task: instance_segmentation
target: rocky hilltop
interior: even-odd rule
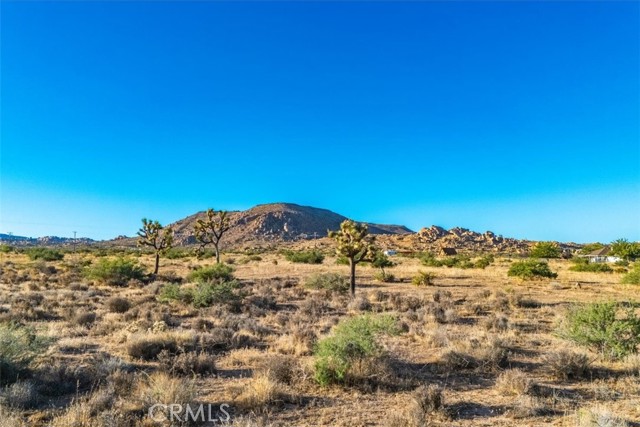
[[[337,230],[341,222],[348,218],[329,210],[288,203],[274,203],[270,204],[258,205],[245,211],[229,211],[230,229],[224,236],[225,245],[234,246],[271,242],[287,242],[325,237],[328,230]],[[195,244],[196,240],[193,234],[193,229],[197,219],[204,218],[206,212],[202,211],[171,224],[175,232],[175,240],[177,244],[184,245]],[[396,225],[368,224],[371,234],[409,234],[414,232],[405,226]]]

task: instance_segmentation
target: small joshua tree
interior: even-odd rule
[[[155,262],[154,275],[158,274],[160,255],[166,253],[173,245],[173,229],[170,227],[163,227],[158,221],[154,221],[143,218],[142,221],[143,225],[137,233],[138,237],[137,246],[149,246],[154,250],[155,256]]]
[[[219,243],[224,233],[230,229],[230,222],[226,211],[216,211],[213,209],[208,209],[206,213],[206,219],[197,219],[194,229],[196,239],[201,245],[200,249],[203,250],[207,245],[211,244],[214,246],[216,258],[216,263],[220,263],[220,258]]]
[[[338,256],[342,256],[348,259],[350,268],[350,285],[351,295],[355,296],[356,276],[356,265],[363,261],[373,262],[376,252],[373,240],[368,234],[368,230],[366,224],[357,223],[351,220],[345,220],[340,225],[340,231],[330,231],[328,236],[336,240],[337,244],[336,252]]]

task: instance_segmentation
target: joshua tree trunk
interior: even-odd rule
[[[350,267],[350,284],[351,296],[353,297],[355,296],[356,280],[356,264],[353,259],[349,259]]]
[[[153,275],[155,276],[158,274],[159,266],[160,255],[157,251],[155,257],[155,267]]]
[[[219,248],[217,243],[215,243],[214,246],[215,250],[216,262],[218,265],[220,262],[220,253]]]

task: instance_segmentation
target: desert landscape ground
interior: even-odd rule
[[[3,247],[0,263],[1,426],[145,426],[178,425],[297,426],[544,426],[640,426],[640,360],[636,347],[614,354],[606,347],[583,346],[564,334],[568,313],[588,303],[614,303],[617,317],[638,311],[637,286],[621,284],[621,278],[634,264],[616,267],[614,272],[576,272],[570,259],[553,259],[548,264],[557,277],[526,280],[509,276],[507,271],[525,255],[497,253],[465,253],[466,268],[429,265],[424,252],[392,255],[384,274],[372,265],[358,265],[356,297],[348,295],[347,266],[338,264],[332,239],[320,239],[276,244],[262,249],[224,250],[219,267],[213,257],[197,257],[191,249],[174,250],[161,258],[159,275],[152,277],[154,255],[135,249],[98,248],[50,249],[64,258],[47,262],[29,249]],[[172,417],[166,405],[186,403],[214,408],[214,418],[195,421]],[[296,259],[295,254],[320,256],[309,264]],[[331,351],[345,351],[347,359],[332,359]],[[150,418],[149,408],[158,408]]]

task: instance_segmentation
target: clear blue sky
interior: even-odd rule
[[[522,238],[605,242],[620,237],[640,240],[640,6],[638,2],[254,2],[1,2],[1,150],[0,231],[29,236],[52,235],[110,238],[120,234],[134,235],[143,216],[168,223],[205,208],[245,209],[259,203],[285,201],[327,208],[358,220],[401,223],[415,229],[428,225],[457,226]]]

